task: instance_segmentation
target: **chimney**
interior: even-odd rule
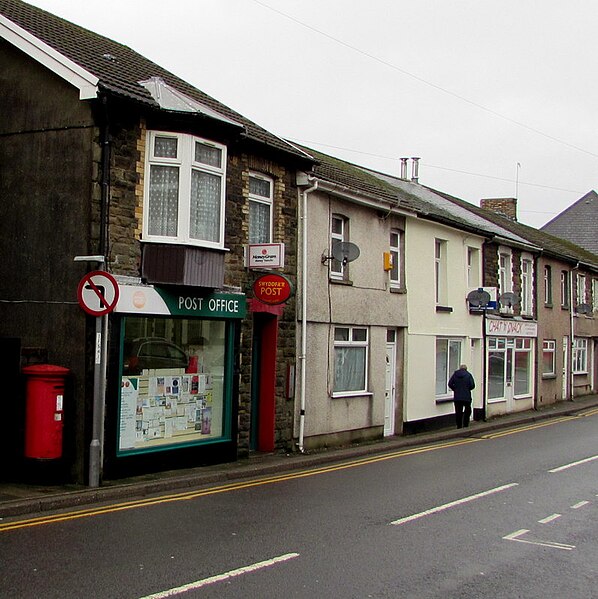
[[[401,158],[400,159],[401,163],[400,172],[400,178],[403,179],[407,179],[408,164],[407,164],[409,159],[407,157],[403,157]]]
[[[481,199],[480,204],[481,208],[494,212],[516,222],[517,222],[517,198],[488,198],[486,199]]]
[[[418,157],[412,157],[412,175],[411,179],[413,183],[418,183],[418,179],[419,163],[420,158]]]

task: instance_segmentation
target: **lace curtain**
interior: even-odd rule
[[[220,238],[221,176],[193,170],[191,182],[190,215],[190,238],[198,240],[218,242]]]
[[[177,237],[179,182],[179,168],[175,166],[160,166],[152,165],[150,171],[149,210],[149,224],[148,229],[150,235],[173,237]]]
[[[249,201],[249,244],[264,243],[270,243],[270,206],[261,202]]]

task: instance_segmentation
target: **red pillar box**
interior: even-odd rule
[[[25,452],[25,457],[39,459],[55,459],[62,457],[63,419],[63,407],[66,375],[70,372],[68,368],[46,364],[23,367],[23,372],[27,379],[26,386]]]

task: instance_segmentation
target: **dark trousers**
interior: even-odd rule
[[[454,400],[456,423],[457,428],[468,427],[470,418],[472,411],[471,406],[471,402],[467,401]]]

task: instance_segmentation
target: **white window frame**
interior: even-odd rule
[[[572,360],[572,368],[573,374],[587,374],[588,370],[588,338],[575,337],[573,345]]]
[[[526,315],[533,315],[533,259],[526,255],[522,255],[521,260],[521,314]]]
[[[448,243],[446,240],[435,238],[434,249],[435,283],[435,301],[436,305],[446,305],[448,296],[447,293],[447,263]]]
[[[455,338],[437,337],[435,347],[435,395],[437,400],[446,399],[452,394],[448,386],[448,381],[453,373],[459,366],[462,362],[464,340],[461,338]],[[446,377],[444,381],[439,381],[438,372],[438,366],[439,344],[446,341],[446,353],[444,357],[445,361],[444,364]],[[452,364],[450,360],[451,352],[451,347],[457,348],[457,358]],[[439,382],[443,383],[443,388],[439,390]]]
[[[332,214],[330,222],[330,255],[332,255],[332,249],[336,243],[347,242],[348,240],[348,219],[340,214]],[[333,258],[329,259],[329,275],[331,279],[342,280],[346,278],[347,274],[347,265]],[[340,232],[335,230],[334,223],[340,223]]]
[[[512,382],[513,388],[513,398],[529,397],[532,393],[532,378],[534,366],[533,359],[533,343],[531,338],[525,337],[518,337],[514,339],[514,344],[512,339],[507,340],[508,345],[512,343],[514,347],[513,358],[513,378]],[[526,386],[527,390],[523,393],[517,393],[517,361],[518,355],[525,355],[527,360],[526,381]]]
[[[466,251],[467,255],[467,285],[468,289],[476,288],[480,288],[480,252],[479,248],[468,246]]]
[[[587,296],[586,285],[586,275],[578,273],[576,279],[576,297],[577,301],[576,305],[578,306],[582,304],[586,303]]]
[[[392,261],[392,267],[389,273],[390,286],[393,288],[401,288],[401,276],[402,272],[401,265],[401,251],[402,231],[398,229],[391,229],[390,234],[390,240],[389,249]]]
[[[259,173],[253,172],[249,172],[249,194],[248,198],[250,215],[252,204],[264,205],[268,207],[268,231],[266,239],[255,240],[252,238],[251,221],[249,217],[249,244],[272,243],[273,219],[273,206],[274,180],[270,177],[265,176]],[[265,196],[256,193],[252,193],[251,188],[251,180],[253,179],[269,183],[269,195]]]
[[[513,273],[512,254],[509,248],[499,248],[498,257],[499,294],[499,299],[502,294],[512,292],[513,286]],[[500,308],[500,312],[509,314],[513,313],[513,307],[506,306],[501,303]]]
[[[556,376],[556,340],[543,340],[542,355],[542,377],[551,377]],[[545,367],[546,363],[544,358],[549,355],[550,363],[550,370],[546,370]]]
[[[569,271],[563,270],[561,272],[560,281],[561,307],[565,308],[569,306],[570,298],[570,275]]]
[[[592,279],[592,304],[593,312],[598,312],[598,279]]]
[[[226,177],[227,149],[225,145],[187,134],[153,130],[147,132],[144,191],[143,230],[143,240],[153,242],[183,244],[214,248],[224,248]],[[173,236],[156,235],[149,232],[150,222],[150,174],[152,166],[176,166],[179,170],[178,209],[177,220],[177,234]],[[193,171],[201,172],[220,177],[221,182],[220,186],[219,227],[217,240],[206,240],[191,238],[190,234],[191,198],[191,180]],[[221,154],[221,163],[219,167],[206,164],[195,161],[195,147],[196,143],[220,150]],[[155,155],[155,142],[157,138],[177,139],[177,158],[159,157]]]
[[[367,327],[353,326],[335,326],[333,329],[333,339],[334,345],[332,393],[332,397],[342,397],[368,394],[369,375],[368,377],[369,363],[369,332]],[[336,376],[337,365],[343,351],[351,348],[355,348],[364,349],[364,366],[363,379],[364,383],[363,388],[357,389],[339,390],[335,387],[337,383]],[[347,340],[337,339],[337,331],[347,331]]]
[[[552,269],[550,265],[544,265],[544,301],[545,305],[552,305]]]

